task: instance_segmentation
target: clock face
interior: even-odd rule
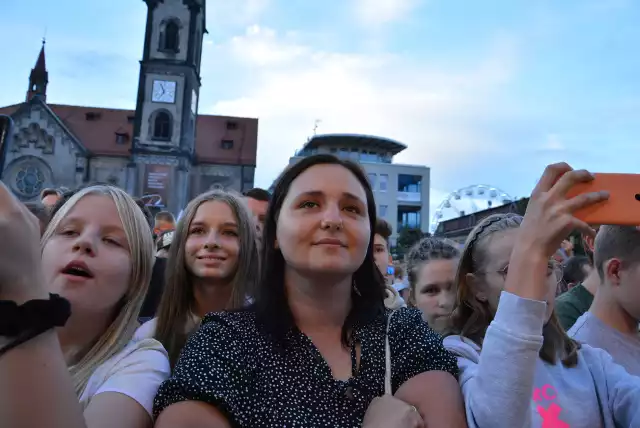
[[[154,80],[153,84],[152,97],[152,101],[160,103],[174,103],[176,94],[176,87],[177,85],[175,81]]]
[[[197,94],[194,89],[194,91],[192,91],[192,95],[191,110],[194,115],[196,114],[197,110],[197,103],[198,101]]]

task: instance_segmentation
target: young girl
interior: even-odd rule
[[[373,255],[376,206],[368,179],[358,165],[326,154],[306,157],[288,168],[278,180],[265,223],[262,252],[263,272],[254,305],[247,310],[206,315],[200,328],[186,344],[171,379],[163,384],[156,398],[157,428],[179,427],[224,428],[232,426],[259,427],[405,427],[409,428],[465,426],[460,390],[455,378],[455,360],[442,346],[441,339],[422,321],[418,310],[403,308],[394,312],[387,337],[387,322],[391,313],[384,308],[385,284],[383,276],[375,264]],[[390,382],[389,395],[379,398],[385,392],[386,344],[389,339]]]
[[[410,300],[422,313],[424,320],[428,322],[429,326],[437,332],[442,332],[447,328],[449,320],[455,301],[456,292],[454,282],[459,256],[459,252],[453,244],[445,240],[432,237],[428,237],[423,239],[410,250],[406,257],[407,266],[410,288]]]
[[[222,191],[215,190],[200,195],[189,203],[176,227],[168,255],[164,289],[157,312],[157,318],[146,323],[136,332],[136,337],[156,337],[168,351],[173,368],[188,337],[198,326],[202,317],[209,312],[215,312],[243,307],[247,302],[247,298],[254,292],[259,272],[259,257],[254,222],[244,202],[239,196]]]
[[[552,257],[565,236],[576,229],[593,234],[588,225],[572,216],[572,212],[579,208],[593,205],[606,199],[607,193],[587,193],[568,200],[565,193],[576,183],[591,181],[592,175],[585,171],[573,171],[567,164],[557,164],[547,168],[530,199],[524,220],[516,215],[500,215],[488,217],[479,223],[469,236],[462,254],[456,280],[458,290],[457,305],[452,318],[452,328],[457,335],[445,338],[445,346],[457,355],[461,374],[460,379],[470,427],[526,427],[539,428],[574,427],[640,427],[640,379],[630,375],[605,352],[585,345],[581,347],[567,336],[553,313],[555,291],[560,277]]]
[[[0,233],[5,251],[0,256],[0,298],[22,302],[33,299],[48,299],[48,292],[60,294],[70,302],[72,313],[64,327],[45,333],[10,351],[0,359],[0,418],[5,426],[87,427],[91,428],[116,426],[126,428],[152,427],[151,409],[153,398],[159,386],[169,375],[169,362],[165,351],[159,342],[153,339],[131,340],[137,325],[137,318],[150,278],[153,259],[153,244],[150,230],[140,209],[124,191],[111,186],[94,186],[83,189],[70,198],[54,215],[42,238],[41,257],[38,251],[38,236],[29,228],[30,220],[4,186],[0,186]],[[10,227],[6,221],[12,219]]]

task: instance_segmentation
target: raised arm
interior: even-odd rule
[[[0,417],[3,426],[14,427],[85,428],[84,420],[58,340],[52,329],[8,351],[0,357]],[[40,259],[40,228],[38,220],[18,201],[4,185],[0,182],[0,234],[2,241],[0,248],[0,300],[9,300],[20,304],[33,299],[49,299],[48,294],[44,291]],[[14,338],[0,337],[0,347],[6,346]]]

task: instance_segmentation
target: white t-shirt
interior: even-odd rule
[[[87,408],[93,397],[104,392],[117,392],[136,400],[152,417],[153,401],[161,383],[170,377],[170,366],[167,353],[162,345],[156,339],[146,339],[138,340],[134,338],[125,348],[97,368],[88,381],[87,386],[79,399],[83,410]]]

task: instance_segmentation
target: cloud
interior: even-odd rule
[[[406,16],[419,5],[420,0],[354,0],[353,5],[354,11],[357,18],[360,22],[366,25],[373,25],[375,26],[400,20]]]
[[[275,30],[253,26],[244,35],[233,38],[215,53],[235,73],[234,94],[204,108],[209,113],[256,117],[260,119],[257,182],[263,186],[269,185],[297,150],[301,148],[313,131],[315,120],[321,120],[318,133],[346,132],[379,135],[406,143],[410,148],[396,158],[397,162],[428,165],[440,171],[447,171],[446,179],[487,151],[501,148],[486,130],[483,122],[496,107],[493,103],[494,96],[510,80],[516,65],[515,45],[503,37],[488,46],[483,59],[461,70],[435,65],[433,60],[425,62],[395,54],[368,54],[323,51],[304,44],[296,34],[279,35]],[[464,184],[437,183],[441,187],[460,186]]]
[[[241,26],[253,24],[266,12],[270,5],[270,0],[216,0],[207,2],[207,26],[209,30],[215,32],[222,28],[226,28],[236,26]]]

